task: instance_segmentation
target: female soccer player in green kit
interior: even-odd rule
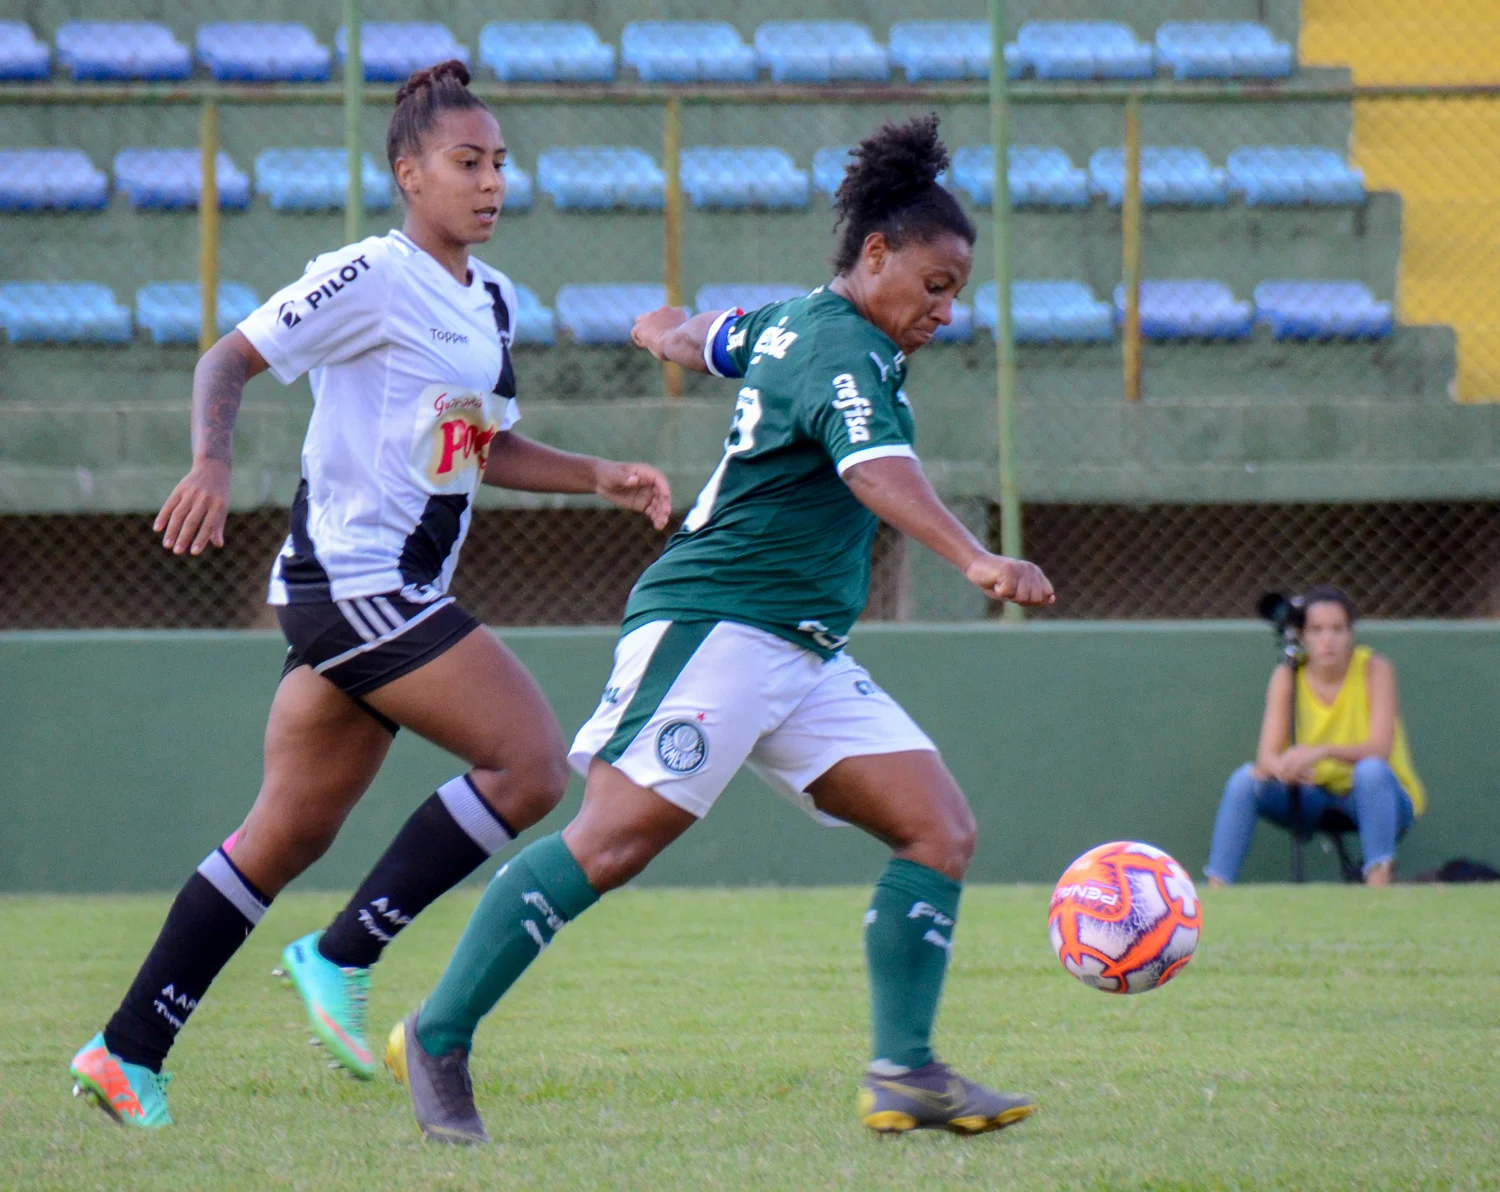
[[[484,894],[432,996],[391,1032],[385,1061],[409,1089],[418,1123],[427,1137],[459,1143],[488,1140],[473,1099],[467,1064],[475,1027],[563,925],[635,875],[706,812],[744,763],[815,814],[858,825],[894,849],[864,921],[872,996],[873,1053],[858,1100],[863,1125],[887,1133],[929,1126],[976,1134],[1021,1120],[1036,1103],[965,1080],[935,1058],[929,1045],[976,827],[969,807],[930,739],[842,648],[867,598],[872,540],[882,519],[939,553],[988,596],[1033,606],[1052,603],[1053,588],[1036,565],[990,553],[936,497],[913,451],[913,415],[903,390],[907,359],[946,324],[971,271],[975,228],[937,178],[949,162],[931,117],[883,127],[860,145],[835,199],[842,228],[833,281],[808,295],[744,314],[658,309],[637,321],[634,340],[659,358],[704,372],[743,378],[722,460],[662,557],[646,570],[631,594],[604,699],[572,744],[569,761],[587,777],[583,807],[564,831],[533,843],[502,868]]]

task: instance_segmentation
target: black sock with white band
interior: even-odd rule
[[[242,875],[221,847],[208,856],[178,893],[155,942],[121,1004],[103,1031],[107,1049],[119,1058],[158,1072],[179,1031],[217,976],[265,914],[270,902]]]
[[[431,903],[460,882],[514,838],[514,830],[483,799],[466,774],[444,784],[413,813],[347,905],[324,932],[317,949],[323,957],[343,967],[370,967],[402,928]]]

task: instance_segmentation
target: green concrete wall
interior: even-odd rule
[[[1163,845],[1196,872],[1203,863],[1222,781],[1253,751],[1264,684],[1276,653],[1263,625],[1163,623],[948,627],[861,627],[852,650],[933,735],[973,804],[982,830],[974,880],[1050,882],[1076,854],[1103,840],[1133,836]],[[237,824],[255,794],[264,715],[279,674],[281,639],[257,633],[0,634],[0,800],[0,890],[168,890]],[[1500,861],[1500,736],[1493,729],[1500,698],[1500,625],[1390,623],[1368,625],[1363,636],[1396,663],[1414,755],[1431,793],[1431,809],[1402,847],[1402,868],[1410,874],[1458,853]],[[820,828],[747,775],[734,781],[710,816],[663,856],[643,880],[671,884],[809,884],[868,881],[879,869],[884,851],[854,830]],[[309,887],[348,888],[423,795],[460,768],[454,760],[403,733],[384,771],[329,855],[302,880]],[[502,636],[537,674],[569,732],[589,714],[608,672],[613,630],[511,631]],[[1259,834],[1245,877],[1281,881],[1287,873],[1287,838],[1268,827]],[[556,828],[577,803],[577,780],[564,806],[543,827]],[[1332,876],[1329,860],[1314,848],[1310,855],[1315,876]]]

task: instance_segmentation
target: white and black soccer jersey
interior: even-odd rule
[[[300,280],[280,291],[238,326],[283,384],[309,373],[315,403],[301,457],[301,481],[293,504],[290,533],[273,569],[268,600],[277,605],[347,600],[394,592],[419,605],[436,600],[447,590],[472,516],[472,504],[492,439],[519,419],[510,347],[516,302],[514,287],[504,274],[470,258],[471,284],[464,286],[401,232],[393,231],[317,257]]]

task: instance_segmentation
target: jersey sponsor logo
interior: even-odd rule
[[[828,651],[837,651],[843,648],[848,640],[848,636],[834,633],[821,620],[802,620],[797,627],[799,631],[809,634],[815,643]]]
[[[489,395],[434,385],[427,388],[420,403],[412,458],[432,487],[446,489],[453,488],[457,482],[467,480],[471,489],[475,473],[482,473],[498,426],[491,416]]]
[[[668,770],[678,774],[691,774],[700,769],[706,761],[708,749],[704,733],[694,722],[687,720],[675,720],[664,725],[659,731],[656,738],[656,750],[660,761]]]
[[[430,334],[434,342],[445,344],[469,344],[469,337],[463,333],[437,328],[430,328]]]
[[[302,320],[295,308],[295,301],[290,300],[281,304],[276,318],[288,328],[298,325]]]
[[[751,364],[757,364],[763,356],[769,355],[778,360],[784,359],[787,351],[798,338],[798,333],[783,329],[788,317],[784,317],[774,326],[765,328],[757,339],[752,350]]]
[[[317,311],[322,304],[335,298],[337,294],[369,271],[371,267],[365,255],[359,255],[316,288],[306,294],[303,299],[311,311]]]
[[[873,407],[869,401],[860,395],[853,374],[843,373],[833,378],[836,395],[831,405],[843,415],[849,444],[868,442],[870,438],[869,421],[873,413]]]
[[[726,350],[731,352],[744,346],[748,336],[748,329],[741,328],[736,325],[731,327],[726,344]]]

